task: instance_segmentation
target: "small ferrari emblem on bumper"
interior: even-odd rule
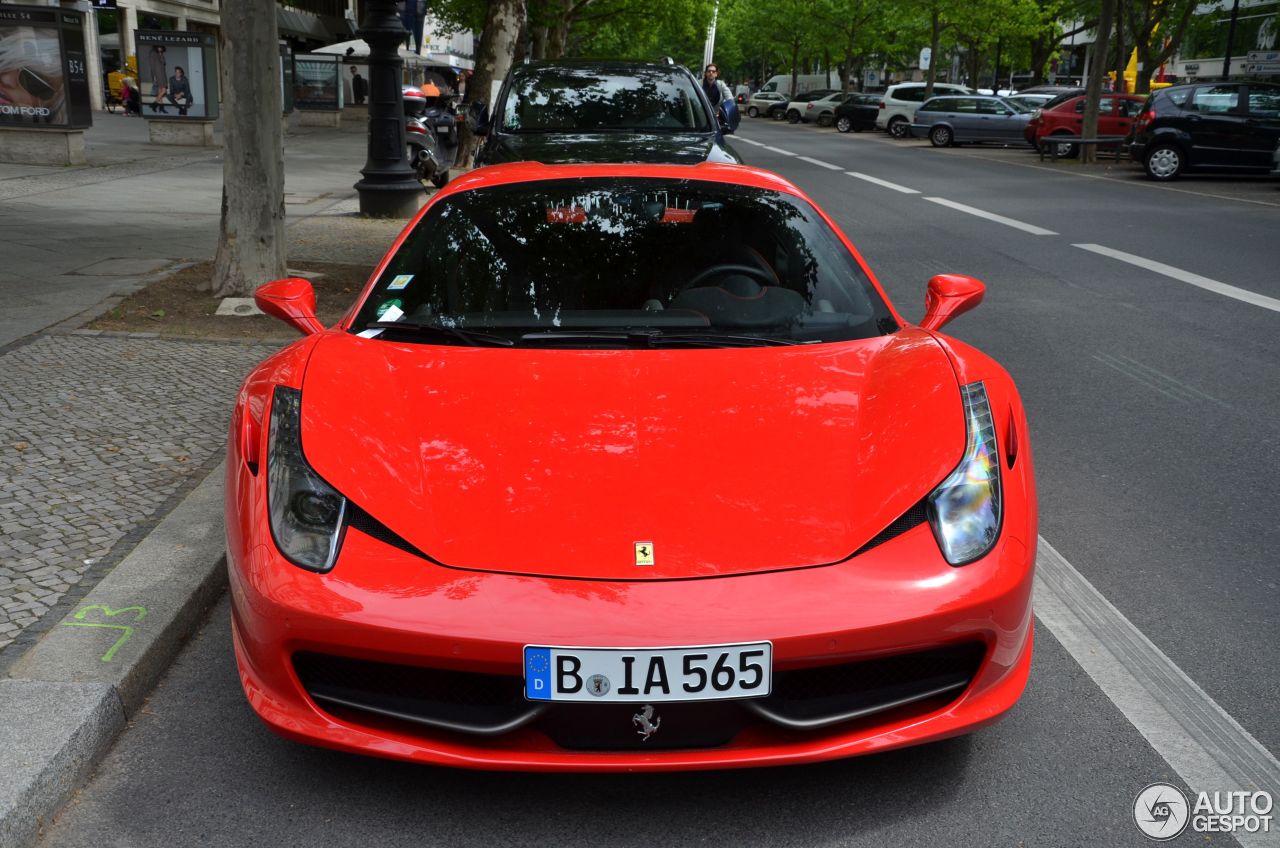
[[[652,542],[635,542],[635,564],[638,566],[650,566],[654,565],[654,547]]]

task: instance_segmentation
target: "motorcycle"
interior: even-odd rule
[[[439,90],[433,84],[419,87],[406,87],[403,91],[408,159],[419,181],[425,186],[429,183],[438,188],[444,187],[450,179],[449,169],[455,164],[457,151],[457,123],[459,119],[455,113],[452,101],[442,102]]]

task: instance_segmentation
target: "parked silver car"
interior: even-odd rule
[[[789,99],[784,95],[773,92],[760,91],[752,95],[748,101],[746,111],[749,117],[775,117],[775,112],[780,115],[786,108]]]
[[[985,142],[1025,145],[1024,130],[1032,114],[1024,105],[1010,103],[998,96],[969,95],[947,95],[932,98],[922,104],[910,129],[913,138],[928,138],[934,147],[945,147],[962,143]]]

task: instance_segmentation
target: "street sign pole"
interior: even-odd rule
[[[1224,80],[1229,78],[1230,74],[1230,65],[1234,43],[1239,7],[1239,0],[1234,0],[1229,25],[1226,48],[1226,54],[1224,61],[1222,75]]]

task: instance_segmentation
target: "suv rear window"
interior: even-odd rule
[[[645,67],[615,72],[606,69],[553,66],[530,69],[513,79],[502,109],[502,132],[609,131],[643,129],[650,131],[709,131],[711,127],[702,101],[691,77],[678,71]]]

